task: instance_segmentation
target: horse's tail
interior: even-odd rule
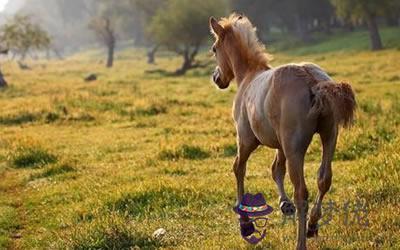
[[[333,114],[335,122],[339,125],[342,125],[343,127],[347,127],[351,126],[354,120],[356,105],[355,95],[350,84],[346,83],[337,83],[330,81],[320,81],[310,88],[313,96],[312,107],[309,113],[310,116],[325,115],[331,113]]]

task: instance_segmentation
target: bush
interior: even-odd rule
[[[19,147],[13,152],[9,155],[9,160],[12,166],[16,168],[41,167],[45,165],[50,164],[57,162],[57,157],[44,149],[38,146],[32,146],[28,147]]]
[[[135,114],[135,115],[144,116],[153,116],[161,114],[163,114],[167,113],[167,108],[164,106],[162,105],[158,105],[154,104],[146,108],[140,108],[136,109]]]
[[[237,145],[235,144],[228,144],[223,147],[223,156],[226,157],[232,157],[237,155]]]
[[[162,160],[177,160],[181,158],[185,159],[194,160],[200,160],[208,158],[210,155],[210,153],[204,150],[197,146],[191,146],[184,144],[176,150],[175,151],[171,150],[162,150],[159,154],[159,158]]]

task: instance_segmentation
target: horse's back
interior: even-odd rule
[[[316,82],[328,81],[332,81],[329,75],[319,66],[313,63],[307,62],[303,62],[301,63],[294,63],[282,65],[274,69],[274,84],[280,85],[285,84],[291,87],[300,87],[293,84],[299,84],[303,83],[303,84],[308,86]]]

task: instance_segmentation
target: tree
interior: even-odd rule
[[[23,61],[30,50],[44,50],[49,49],[51,43],[51,39],[47,32],[38,24],[32,22],[30,16],[24,15],[17,15],[10,20],[5,23],[0,29],[0,39],[4,45],[6,47],[15,54],[20,54]]]
[[[89,25],[90,29],[94,31],[98,39],[106,46],[108,51],[107,56],[107,67],[112,67],[117,37],[120,39],[131,39],[136,34],[133,34],[139,25],[137,24],[139,20],[138,17],[138,12],[134,6],[132,0],[121,0],[117,1],[103,0],[98,0],[93,3],[93,7],[89,10],[97,16],[93,18]]]
[[[114,54],[116,42],[116,37],[115,33],[114,28],[109,18],[105,17],[97,17],[92,20],[89,25],[89,28],[93,30],[98,38],[107,48],[107,60],[106,67],[110,68],[111,67],[113,66],[114,58]]]
[[[207,25],[208,19],[211,15],[222,16],[227,8],[225,0],[194,0],[190,1],[184,0],[169,0],[164,8],[160,9],[152,19],[148,27],[149,31],[156,43],[160,44],[177,53],[183,57],[183,63],[180,69],[175,72],[179,75],[185,74],[187,70],[196,66],[194,63],[196,55],[197,55],[201,46],[209,36],[209,29]]]
[[[155,64],[155,54],[161,46],[153,40],[151,33],[146,30],[145,24],[149,23],[152,17],[154,17],[159,9],[165,6],[166,0],[131,0],[132,6],[140,11],[139,13],[140,17],[139,21],[142,25],[136,29],[140,32],[142,32],[143,42],[147,43],[150,47],[147,53],[148,61],[149,64]]]
[[[383,48],[377,22],[377,17],[385,14],[390,7],[396,5],[396,0],[331,0],[335,7],[339,16],[344,17],[349,17],[355,22],[361,19],[361,20],[365,21],[368,27],[371,45],[371,50],[379,50]]]

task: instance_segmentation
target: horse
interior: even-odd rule
[[[276,150],[276,155],[272,165],[272,176],[278,188],[280,210],[285,216],[297,214],[297,249],[306,249],[306,238],[318,236],[318,221],[322,216],[321,209],[323,198],[330,188],[332,181],[332,163],[340,127],[350,127],[354,119],[356,104],[355,95],[350,84],[342,82],[337,84],[319,65],[311,63],[290,64],[274,67],[269,66],[270,57],[265,52],[265,47],[258,39],[255,28],[246,16],[235,14],[217,20],[210,16],[209,23],[210,29],[215,38],[215,42],[212,46],[212,51],[216,59],[217,65],[212,75],[213,82],[221,89],[227,89],[235,78],[237,85],[237,91],[233,105],[233,114],[237,135],[237,155],[234,162],[233,167],[237,185],[237,205],[241,202],[244,191],[244,179],[246,171],[246,163],[253,151],[260,146],[266,146]],[[304,176],[304,157],[315,133],[320,135],[322,147],[322,159],[317,176],[318,193],[307,224],[308,204],[308,192]],[[294,187],[294,203],[289,199],[283,186],[287,168],[290,179]],[[241,216],[240,221],[244,223],[251,223],[248,218]]]

